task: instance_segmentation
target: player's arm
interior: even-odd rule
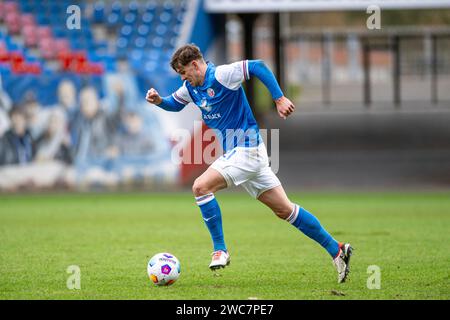
[[[295,110],[295,105],[287,98],[284,95],[273,73],[262,60],[247,60],[243,61],[244,75],[248,74],[248,80],[252,76],[257,77],[266,87],[269,91],[276,105],[279,116],[285,119]]]
[[[226,65],[217,66],[215,75],[217,80],[223,85],[229,89],[234,90],[238,90],[240,87],[242,82],[249,79],[253,76],[257,77],[268,89],[276,105],[278,113],[284,119],[294,111],[295,107],[293,103],[289,99],[285,97],[273,73],[262,60],[245,60]]]
[[[167,111],[176,112],[180,111],[184,108],[186,104],[183,104],[174,99],[173,95],[172,95],[165,97],[161,97],[157,91],[153,88],[151,88],[151,89],[147,91],[146,100],[150,103],[154,104],[163,109]]]

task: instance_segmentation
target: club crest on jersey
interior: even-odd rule
[[[211,106],[207,105],[207,103],[206,99],[204,99],[201,101],[201,105],[200,103],[199,107],[207,112],[210,112],[212,108]]]
[[[215,93],[213,89],[212,88],[208,88],[207,91],[208,96],[211,97],[211,98],[215,96]]]

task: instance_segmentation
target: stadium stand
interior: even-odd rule
[[[100,75],[107,71],[117,71],[117,63],[122,60],[127,61],[135,72],[139,74],[143,82],[148,81],[149,75],[166,65],[176,44],[187,5],[187,1],[152,1],[144,2],[132,1],[128,2],[114,1],[80,1],[76,3],[80,10],[80,29],[68,27],[69,7],[73,4],[67,0],[58,1],[54,0],[48,1],[22,0],[18,1],[0,1],[0,22],[4,27],[0,33],[0,68],[6,87],[8,83],[8,75],[25,74],[44,74],[52,76],[67,72],[80,75]],[[38,97],[42,103],[56,102],[56,95],[48,101],[44,101]]]
[[[158,117],[151,111],[142,107],[145,101],[138,92],[145,92],[151,85],[169,91],[180,85],[180,78],[170,70],[169,61],[179,38],[188,6],[186,0],[108,1],[31,0],[0,1],[0,181],[0,190],[16,190],[20,188],[67,186],[116,186],[121,183],[151,183],[155,181],[175,183],[179,168],[170,162],[170,140],[161,134],[162,130]],[[9,156],[22,149],[17,141],[26,141],[27,163]],[[164,72],[167,76],[155,77],[156,72]],[[20,128],[24,116],[27,129]]]

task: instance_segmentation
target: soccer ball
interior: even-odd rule
[[[148,263],[147,267],[147,271],[148,275],[154,284],[161,286],[165,286],[173,284],[179,277],[181,271],[180,267],[180,263],[178,259],[173,255],[169,253],[158,253],[151,258]]]

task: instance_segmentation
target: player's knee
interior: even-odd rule
[[[276,208],[278,209],[274,209],[273,211],[278,218],[285,220],[289,217],[291,213],[291,209],[289,208]]]
[[[194,181],[192,188],[192,191],[194,195],[194,196],[198,197],[199,196],[205,195],[212,192],[211,191],[208,187],[207,184],[198,178]]]

